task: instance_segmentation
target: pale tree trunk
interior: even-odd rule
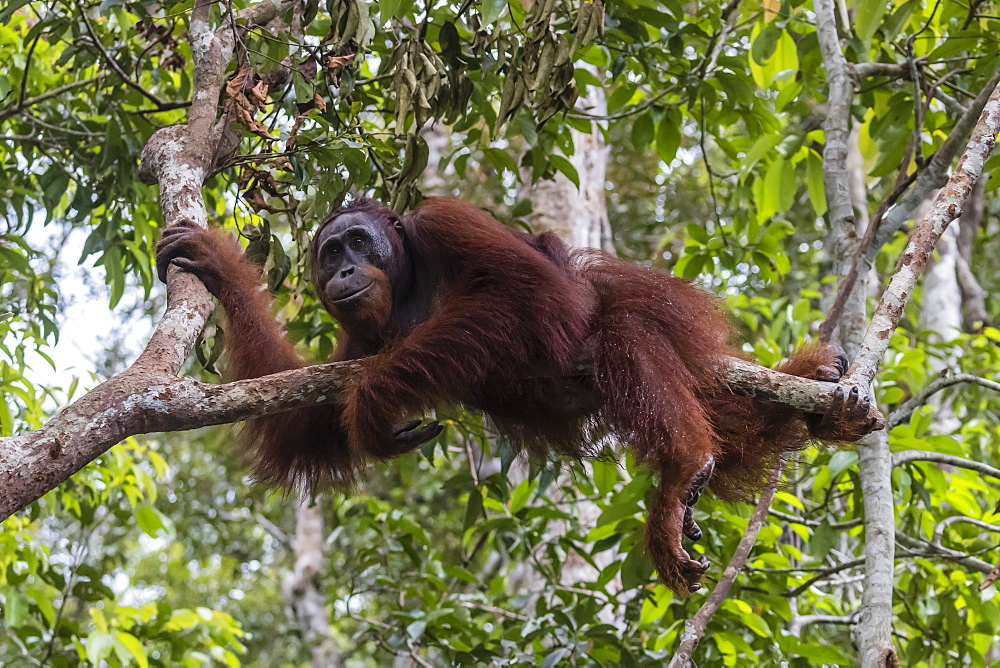
[[[891,484],[892,463],[885,431],[869,434],[858,444],[859,472],[865,509],[865,575],[859,624],[853,629],[853,639],[858,648],[860,663],[865,668],[892,666],[898,663],[892,641],[892,602],[895,534],[894,529],[894,505]],[[860,237],[850,187],[852,171],[857,180],[858,170],[851,170],[849,155],[857,142],[850,132],[850,108],[854,94],[854,85],[840,45],[833,0],[815,0],[817,35],[828,83],[827,117],[823,124],[826,141],[823,155],[824,181],[831,232],[835,244],[836,272],[841,282],[846,278],[860,245]],[[839,338],[849,357],[854,359],[865,332],[868,265],[858,266],[856,282],[839,321]]]
[[[602,123],[594,122],[590,134],[571,129],[575,152],[569,159],[579,175],[579,188],[565,175],[557,173],[553,179],[543,180],[522,189],[521,195],[533,203],[533,211],[525,218],[535,231],[549,230],[556,232],[569,246],[577,248],[595,248],[614,253],[606,200],[606,178],[610,150],[604,139]],[[577,106],[584,111],[595,116],[607,115],[607,104],[603,89],[591,85],[586,96]]]
[[[284,592],[289,618],[297,623],[303,643],[310,649],[313,668],[335,668],[342,665],[339,651],[330,633],[327,600],[321,587],[320,578],[327,571],[328,565],[325,549],[325,537],[322,507],[318,498],[314,500],[304,496],[296,504],[296,532],[294,540],[294,566],[285,583]]]
[[[961,334],[962,320],[962,296],[958,278],[959,255],[957,242],[959,237],[958,220],[945,231],[937,245],[938,257],[928,268],[924,282],[920,319],[921,329],[930,332],[929,342],[947,344],[953,341]],[[949,434],[960,428],[961,422],[955,414],[952,405],[952,394],[938,392],[927,403],[935,408],[933,428],[936,433]],[[954,367],[959,350],[954,347],[941,349],[942,357],[930,357],[931,368],[940,373]]]
[[[985,292],[971,269],[971,258],[977,233],[984,217],[985,209],[985,177],[977,183],[959,220],[960,225],[957,237],[958,254],[956,258],[957,276],[961,290],[968,331],[979,331],[989,320],[985,304]]]

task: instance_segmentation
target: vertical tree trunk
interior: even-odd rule
[[[894,504],[891,483],[892,468],[887,436],[883,430],[869,435],[858,444],[859,469],[865,512],[865,575],[859,624],[853,629],[853,638],[858,648],[860,661],[864,668],[882,668],[898,664],[892,642],[892,616],[894,549]],[[827,115],[824,125],[826,140],[823,157],[824,182],[836,260],[836,272],[841,281],[846,277],[859,247],[858,229],[850,187],[852,170],[858,176],[857,163],[849,158],[850,153],[857,150],[857,140],[850,132],[850,108],[855,92],[849,69],[841,48],[833,0],[814,0],[817,35],[828,84]],[[854,358],[865,333],[868,265],[863,263],[858,269],[858,277],[839,321],[839,338],[849,357]],[[855,170],[849,169],[852,162],[857,166]]]
[[[580,248],[595,248],[614,253],[614,249],[608,216],[605,189],[610,148],[605,144],[602,123],[593,121],[591,133],[584,133],[572,128],[571,133],[575,149],[570,159],[579,176],[579,188],[562,173],[558,173],[553,179],[540,181],[523,189],[521,194],[533,203],[533,211],[526,219],[535,231],[548,230],[556,232],[570,246]],[[603,89],[591,86],[586,97],[578,106],[588,113],[598,116],[607,115],[607,103]]]
[[[944,344],[952,342],[962,333],[962,296],[958,278],[958,266],[959,260],[957,227],[954,223],[947,229],[937,245],[938,257],[928,268],[924,280],[920,319],[921,328],[930,332],[929,342]],[[952,409],[952,395],[942,392],[934,395],[928,403],[936,409],[933,427],[936,432],[946,434],[954,432],[962,425]],[[931,367],[940,373],[954,366],[958,350],[952,347],[942,350],[943,356],[930,358]]]
[[[977,183],[967,202],[959,221],[957,240],[957,274],[961,292],[968,331],[979,331],[989,320],[985,304],[985,292],[972,272],[971,261],[975,240],[985,212],[985,179],[981,178]]]
[[[341,664],[340,655],[331,635],[326,596],[321,588],[319,578],[327,569],[324,525],[321,505],[318,497],[314,502],[305,496],[296,503],[296,532],[294,540],[294,561],[293,570],[286,581],[284,591],[289,617],[298,623],[302,640],[308,647],[312,656],[312,667],[317,668],[338,668]]]

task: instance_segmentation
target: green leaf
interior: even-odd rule
[[[510,497],[510,510],[511,514],[516,514],[523,509],[530,496],[533,486],[532,480],[526,479],[521,481]]]
[[[129,633],[121,631],[115,635],[116,644],[127,652],[127,655],[132,657],[140,668],[149,668],[148,655],[145,648],[137,638]],[[118,651],[118,647],[116,647],[116,652],[123,663],[127,662]]]
[[[754,144],[747,152],[740,166],[741,170],[745,173],[749,173],[757,163],[761,159],[779,144],[784,137],[780,134],[767,134],[760,137],[756,140]]]
[[[669,165],[673,160],[679,147],[681,139],[680,128],[680,119],[671,114],[666,114],[657,126],[656,139],[656,150],[657,154],[663,162]]]
[[[829,473],[831,480],[836,479],[839,474],[847,468],[855,466],[858,460],[857,451],[841,450],[834,453],[829,462]]]
[[[397,15],[402,4],[402,0],[379,0],[378,4],[379,10],[379,19],[383,24]]]
[[[778,28],[772,23],[762,30],[758,23],[752,34],[754,46],[751,50],[749,61],[750,70],[754,80],[760,88],[770,88],[775,80],[780,74],[784,78],[791,72],[797,71],[799,66],[797,47],[794,40],[788,32]],[[756,47],[759,41],[761,46]]]
[[[501,170],[505,169],[512,172],[515,176],[519,174],[518,165],[516,161],[510,153],[501,149],[495,148],[488,148],[483,151],[485,155],[496,168]]]
[[[463,524],[463,530],[467,530],[474,525],[483,516],[483,498],[478,488],[470,491]]]
[[[550,155],[549,158],[550,163],[560,172],[564,174],[578,189],[580,184],[579,174],[571,162],[564,157],[559,155]]]
[[[880,25],[889,7],[890,3],[885,0],[860,0],[855,15],[854,25],[855,32],[864,45],[864,53],[867,54],[869,43]]]
[[[593,479],[598,491],[600,495],[606,495],[610,493],[619,479],[618,463],[611,459],[602,459],[596,460],[592,463],[593,473]]]
[[[115,643],[115,637],[111,634],[97,631],[90,634],[85,643],[87,660],[94,664],[98,664],[103,659],[107,658],[112,653]]]
[[[163,518],[158,511],[148,505],[139,507],[136,511],[136,521],[139,527],[148,535],[155,538],[161,530],[165,529]]]
[[[646,554],[644,545],[640,544],[633,548],[630,552],[622,564],[621,571],[622,585],[624,589],[631,589],[644,584],[649,580],[653,572],[653,567]]]
[[[817,216],[823,216],[827,210],[827,205],[825,197],[825,189],[823,178],[822,159],[818,154],[810,150],[809,154],[806,161],[807,188],[810,201]]]
[[[11,588],[4,593],[5,602],[3,607],[5,624],[10,627],[18,627],[23,623],[28,614],[29,604],[28,600],[18,592]]]
[[[484,26],[489,26],[496,22],[500,17],[506,8],[507,4],[506,0],[483,0],[481,11],[481,19]]]
[[[693,239],[703,245],[708,244],[710,238],[706,229],[701,225],[690,223],[685,228],[687,236]]]
[[[654,139],[655,133],[655,128],[653,119],[651,113],[647,112],[636,118],[633,124],[631,134],[631,140],[633,145],[636,150],[641,152],[647,149]]]
[[[666,613],[674,599],[672,592],[662,585],[657,585],[654,590],[654,593],[646,598],[643,602],[641,610],[640,623],[645,624],[650,624],[662,618]]]

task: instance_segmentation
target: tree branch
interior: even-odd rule
[[[152,431],[184,429],[216,421],[227,422],[252,415],[250,399],[287,395],[287,390],[258,381],[249,385],[201,386],[193,380],[175,378],[214,307],[204,287],[194,276],[172,268],[168,275],[168,305],[160,324],[138,360],[125,372],[98,386],[36,432],[0,439],[0,520],[45,494],[124,437]],[[147,184],[159,183],[161,209],[167,226],[187,218],[206,225],[207,217],[201,189],[225,124],[216,122],[219,95],[223,85],[226,66],[233,56],[234,32],[228,21],[214,33],[208,25],[211,0],[198,0],[192,15],[191,36],[196,80],[188,125],[163,128],[152,136],[142,152],[141,176]],[[252,25],[264,25],[277,15],[280,0],[267,0],[243,10],[239,17]],[[313,398],[326,397],[332,385],[326,382]]]
[[[943,186],[947,181],[949,168],[955,157],[966,143],[966,138],[982,120],[981,115],[1000,81],[1000,67],[986,83],[978,96],[972,102],[955,124],[948,136],[919,175],[913,187],[909,189],[892,210],[888,211],[879,224],[874,243],[866,250],[869,261],[873,261],[879,251],[906,222],[910,220],[932,191]]]
[[[918,450],[907,450],[893,453],[892,460],[893,467],[909,462],[924,461],[964,468],[1000,480],[1000,470],[987,464],[947,454]]]
[[[80,0],[76,0],[76,6],[79,12],[86,31],[95,47],[114,72],[118,74],[126,85],[139,93],[155,104],[158,108],[163,106],[163,102],[154,94],[144,88],[137,82],[132,80],[105,48],[101,42],[93,27],[87,14],[87,11]]]
[[[992,565],[982,560],[957,550],[941,546],[937,546],[925,541],[911,537],[905,534],[897,533],[898,542],[909,550],[922,550],[919,554],[911,552],[912,556],[918,556],[936,558],[942,558],[959,563],[974,571],[989,574],[993,569]]]
[[[824,124],[825,146],[823,158],[823,177],[836,262],[836,270],[843,294],[821,327],[821,340],[833,340],[833,331],[839,327],[840,338],[849,356],[855,356],[866,315],[866,281],[858,280],[859,270],[851,271],[854,259],[859,255],[861,245],[857,237],[857,223],[849,190],[850,174],[847,161],[850,113],[854,90],[838,35],[833,0],[815,0],[816,31],[828,83],[828,113]],[[861,490],[864,501],[865,539],[865,573],[862,605],[859,610],[860,625],[854,628],[860,662],[865,668],[896,664],[892,642],[892,612],[894,540],[894,512],[888,444],[884,434],[874,433],[862,440],[858,447]],[[868,389],[870,383],[858,382],[856,387]],[[877,225],[873,219],[868,226]]]
[[[361,367],[357,361],[322,364],[242,381],[215,385],[176,376],[213,306],[209,300],[201,298],[205,288],[191,275],[180,272],[168,284],[168,305],[165,315],[142,355],[127,371],[101,384],[36,431],[0,439],[0,522],[45,494],[109,448],[129,436],[158,432],[177,431],[228,423],[300,407],[334,403],[346,380]],[[813,412],[823,412],[831,406],[837,384],[798,378],[735,359],[726,371],[732,389]]]
[[[730,561],[712,592],[695,615],[685,623],[685,630],[681,637],[681,641],[667,668],[685,668],[692,665],[692,656],[699,642],[704,636],[708,624],[728,595],[731,588],[747,560],[764,522],[781,476],[782,466],[778,465],[772,471],[768,486],[762,494],[745,531]]]
[[[978,519],[961,515],[956,515],[944,519],[935,526],[930,544],[938,548],[943,547],[942,542],[943,536],[945,529],[953,524],[960,523],[970,524],[988,532],[1000,533],[1000,527]]]
[[[800,638],[803,627],[813,624],[825,624],[852,625],[857,623],[857,619],[856,615],[846,616],[822,615],[806,615],[794,617],[788,622],[787,627],[789,634]]]
[[[926,403],[931,396],[951,386],[963,383],[976,384],[995,391],[1000,392],[1000,383],[970,374],[962,373],[939,378],[930,383],[915,395],[906,401],[887,417],[887,429],[891,429],[907,421],[915,410]]]
[[[831,566],[821,570],[815,575],[799,586],[782,595],[787,598],[796,598],[807,590],[815,583],[837,573],[854,568],[865,565],[867,560],[863,557]]]
[[[7,119],[34,105],[45,101],[51,99],[76,88],[86,86],[100,81],[104,75],[99,75],[90,78],[71,82],[22,101],[0,110],[0,121]]]
[[[996,84],[984,108],[967,147],[952,176],[938,194],[929,210],[915,229],[902,255],[874,314],[859,351],[844,379],[866,388],[871,383],[918,278],[938,240],[950,222],[959,216],[963,205],[981,174],[985,162],[992,152],[1000,126],[1000,85]],[[958,134],[957,127],[949,137],[949,141]]]

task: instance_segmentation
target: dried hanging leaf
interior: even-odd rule
[[[353,61],[356,53],[349,53],[337,56],[324,56],[324,68],[334,85],[339,85],[340,77],[341,72]]]
[[[272,141],[277,140],[270,133],[267,127],[255,117],[257,111],[265,106],[269,87],[252,72],[248,63],[243,63],[239,70],[234,74],[226,84],[223,105],[224,112],[243,125],[251,132],[262,138]]]
[[[275,180],[271,173],[264,171],[257,171],[257,182],[264,191],[273,196],[278,197],[282,197]]]
[[[987,588],[1000,578],[1000,564],[993,567],[979,587],[979,591],[985,590]]]
[[[297,69],[300,74],[308,81],[314,79],[318,71],[319,65],[318,59],[314,56],[311,56],[300,63]]]
[[[267,203],[261,190],[255,187],[248,190],[244,193],[244,198],[247,203],[257,213],[263,211],[267,211],[271,213],[283,213],[291,210],[285,207],[276,207]]]

